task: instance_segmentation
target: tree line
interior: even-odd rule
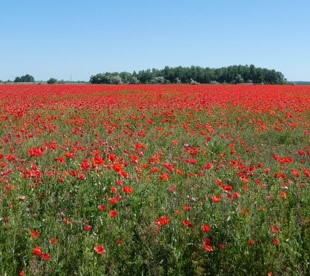
[[[25,75],[20,77],[16,77],[14,81],[14,82],[18,83],[19,82],[35,82],[35,80],[33,76],[28,74]]]
[[[25,75],[20,77],[16,77],[14,81],[15,83],[22,82],[35,82],[35,80],[33,76],[28,74]],[[55,84],[60,83],[58,84],[63,84],[66,82],[63,80],[57,80],[57,79],[52,77],[48,81],[47,79],[47,84]]]
[[[267,84],[282,84],[287,83],[287,81],[282,73],[271,69],[256,67],[253,65],[235,65],[231,66],[218,68],[205,68],[197,66],[185,67],[169,67],[167,66],[163,69],[149,69],[131,73],[127,72],[109,72],[96,74],[90,77],[90,83],[97,84],[165,84],[169,83],[202,84],[215,84],[219,83],[236,84],[242,83]],[[23,76],[16,77],[14,81],[15,83],[26,82],[35,82],[34,76],[27,74]],[[71,83],[70,81],[58,80],[55,78],[51,78],[46,82],[49,84],[57,84]]]
[[[26,74],[26,75],[18,77],[15,78],[14,81],[9,80],[5,81],[0,80],[0,83],[36,83],[40,84],[44,83],[51,84],[62,84],[79,83],[88,83],[85,81],[67,81],[62,79],[60,80],[57,79],[52,77],[45,82],[43,81],[36,81],[34,77],[32,75]]]
[[[214,84],[218,83],[239,84],[237,83],[274,84],[283,84],[287,82],[283,74],[272,69],[272,70],[264,68],[256,67],[253,65],[236,65],[232,66],[217,68],[205,68],[197,66],[185,67],[180,66],[178,67],[169,67],[167,66],[163,69],[149,69],[131,73],[125,72],[118,73],[118,72],[111,73],[109,72],[96,74],[90,77],[90,83],[97,84],[150,84],[155,83],[159,84],[168,83]]]

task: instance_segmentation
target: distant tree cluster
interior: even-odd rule
[[[47,84],[57,84],[58,82],[59,81],[55,78],[50,78],[47,82]]]
[[[28,74],[25,75],[20,77],[16,77],[14,81],[14,82],[18,83],[19,82],[35,82],[35,81],[34,77]]]
[[[118,72],[112,73],[106,72],[108,73],[101,73],[90,77],[90,82],[96,84],[122,84],[126,83],[133,84],[137,84],[141,82],[137,77],[135,71],[133,74],[126,72],[116,73]]]
[[[136,84],[140,83],[144,84],[178,83],[204,84],[221,83],[236,84],[240,83],[271,84],[281,84],[286,83],[286,79],[282,73],[277,71],[264,68],[255,67],[254,65],[248,66],[237,65],[231,66],[219,68],[205,68],[196,66],[186,67],[174,67],[174,68],[166,66],[165,68],[160,70],[156,69],[151,69],[130,73],[126,72],[104,73],[97,74],[90,77],[90,82],[94,84]]]
[[[57,79],[52,77],[51,79],[50,77],[49,81],[48,79],[46,83],[49,84],[67,84],[74,83],[78,84],[87,83],[86,81],[66,81],[62,79],[60,80]]]
[[[310,82],[308,81],[292,81],[294,82],[289,82],[289,84],[296,85],[310,85]]]

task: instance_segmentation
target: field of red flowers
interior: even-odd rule
[[[310,275],[310,86],[224,86],[154,85],[121,86],[55,85],[0,85],[0,275]]]

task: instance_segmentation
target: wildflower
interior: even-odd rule
[[[163,181],[165,181],[169,179],[169,175],[165,173],[160,175],[160,179]]]
[[[32,238],[36,238],[40,236],[40,232],[36,231],[32,231],[31,230],[30,235]]]
[[[84,228],[85,231],[88,232],[93,228],[89,225],[85,225]]]
[[[275,238],[274,239],[273,237],[272,242],[275,246],[278,246],[279,245],[279,241]]]
[[[121,186],[123,186],[123,181],[121,180],[116,180],[115,184],[116,182],[116,185]]]
[[[54,237],[53,237],[49,239],[49,243],[52,245],[56,244],[57,243],[57,239]]]
[[[280,231],[278,227],[271,226],[271,230],[272,232],[277,234],[278,232],[279,234],[279,230]]]
[[[226,185],[222,185],[222,189],[226,191],[231,191],[232,190],[232,186]]]
[[[211,228],[209,225],[205,224],[203,224],[202,227],[202,231],[205,233],[209,232]]]
[[[188,220],[183,220],[182,223],[184,226],[189,228],[192,227],[192,223]]]
[[[36,147],[32,149],[30,149],[28,150],[28,154],[31,156],[38,157],[42,156],[43,152],[41,148],[36,148]]]
[[[111,205],[113,205],[117,203],[117,198],[115,197],[113,198],[109,198],[108,200]]]
[[[227,246],[226,245],[221,243],[222,244],[217,244],[217,248],[222,249],[223,249]]]
[[[216,197],[218,196],[213,195],[211,198],[214,203],[217,203],[221,201],[222,199],[222,197],[220,196]]]
[[[98,208],[99,211],[105,211],[106,210],[106,206],[104,205],[99,205]]]
[[[172,192],[176,192],[176,187],[174,186],[172,186],[168,189]]]
[[[104,247],[101,245],[95,245],[97,246],[93,246],[95,247],[93,248],[95,252],[99,255],[102,255],[104,252]]]
[[[170,220],[169,218],[165,216],[162,216],[156,220],[156,225],[161,226],[166,225],[168,224]]]
[[[294,177],[299,177],[299,173],[297,169],[293,169],[292,174]]]
[[[254,240],[250,239],[248,242],[248,243],[250,246],[254,245],[255,241],[254,243]]]
[[[123,188],[123,192],[126,194],[132,194],[133,193],[133,189],[130,187],[127,186]]]
[[[179,169],[176,170],[176,171],[178,175],[183,175],[183,171]]]
[[[310,173],[305,167],[303,171],[303,172],[306,177],[310,178]]]
[[[46,261],[50,260],[50,256],[51,257],[49,254],[43,253],[41,256],[42,259]]]
[[[37,246],[36,247],[32,249],[32,255],[35,256],[41,256],[42,255],[42,251],[41,247]]]
[[[110,210],[109,213],[111,218],[113,218],[117,216],[117,212],[114,210]]]
[[[206,252],[210,252],[214,250],[213,249],[211,245],[209,244],[211,244],[211,240],[209,238],[205,238],[204,243],[204,249]]]
[[[207,170],[212,168],[214,166],[210,163],[206,163],[203,167],[204,170]]]

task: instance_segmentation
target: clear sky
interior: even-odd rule
[[[34,76],[36,80],[46,80],[51,77],[70,80],[72,74],[73,80],[89,80],[90,75],[108,71],[129,71],[154,68],[160,69],[166,66],[183,66],[198,65],[204,67],[217,67],[240,64],[248,64],[282,71],[288,80],[310,80],[310,0],[158,0],[8,0],[3,0],[0,4],[0,80],[14,79],[15,77],[28,73]]]

